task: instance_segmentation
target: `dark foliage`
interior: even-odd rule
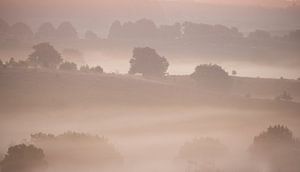
[[[36,146],[30,145],[21,144],[19,145],[13,146],[9,148],[7,153],[4,158],[1,162],[1,172],[32,172],[41,170],[46,168],[47,164],[45,160],[45,156],[43,150],[35,147]]]
[[[38,67],[56,69],[59,64],[63,61],[60,54],[59,53],[53,46],[48,43],[41,43],[34,46],[33,45],[34,52],[29,56],[28,61],[30,64],[36,67]]]
[[[260,160],[261,160],[269,164],[272,172],[283,170],[286,172],[295,172],[300,171],[300,167],[299,163],[300,159],[300,146],[299,142],[294,137],[292,131],[286,127],[281,125],[276,125],[270,127],[265,131],[260,134],[254,138],[254,142],[250,148],[251,153]]]
[[[230,76],[228,74],[221,66],[214,64],[204,64],[196,67],[194,73],[191,74],[191,77],[195,80],[202,86],[212,89],[227,89],[231,86],[232,82],[232,80]]]
[[[143,48],[135,48],[133,51],[133,57],[130,61],[130,65],[131,65],[129,72],[129,74],[134,74],[139,73],[143,75],[144,76],[156,76],[160,77],[165,75],[168,68],[169,64],[166,58],[159,55],[157,53],[154,49],[147,47]]]
[[[61,64],[60,63],[59,70],[68,71],[76,71],[77,69],[77,65],[75,63],[66,61],[67,62],[65,62]]]
[[[90,68],[90,71],[96,73],[103,73],[104,71],[102,67],[101,66],[98,66]]]

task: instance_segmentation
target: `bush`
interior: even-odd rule
[[[102,67],[100,66],[95,66],[97,67],[93,67],[89,70],[92,72],[99,73],[103,73],[104,71]]]
[[[191,74],[191,77],[204,87],[211,89],[228,89],[232,84],[232,80],[230,76],[228,74],[221,66],[214,64],[203,64],[196,67],[194,73]]]
[[[76,64],[72,62],[67,62],[67,61],[63,63],[59,66],[59,70],[70,71],[76,71],[77,69],[77,65]]]

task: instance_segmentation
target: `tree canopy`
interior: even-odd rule
[[[133,57],[130,61],[130,65],[131,65],[129,72],[129,74],[134,74],[139,73],[143,75],[144,76],[164,76],[169,66],[169,63],[166,58],[159,55],[158,54],[154,49],[147,47],[143,48],[134,48],[133,53]]]
[[[300,166],[298,162],[300,161],[300,144],[297,140],[293,135],[292,131],[285,126],[281,125],[274,125],[276,126],[271,126],[265,131],[264,131],[254,138],[254,141],[250,148],[251,153],[257,158],[261,161],[266,162],[270,167],[272,171],[279,171],[282,169],[289,172],[296,172],[300,170]]]
[[[203,64],[196,67],[194,72],[191,75],[192,78],[197,81],[203,86],[207,88],[218,88],[218,89],[222,88],[226,88],[230,87],[232,83],[232,79],[231,78],[228,74],[221,66],[214,64]]]
[[[28,61],[34,66],[36,66],[44,68],[49,68],[56,69],[57,67],[63,60],[61,57],[60,53],[51,45],[50,44],[45,42],[46,43],[40,43],[34,46],[33,47],[34,51],[33,53],[29,55]]]

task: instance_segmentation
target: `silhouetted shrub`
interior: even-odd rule
[[[61,56],[53,46],[48,43],[41,43],[34,46],[33,47],[34,51],[30,56],[29,55],[28,62],[35,67],[39,67],[56,69],[57,67],[63,60],[61,57]]]
[[[282,170],[286,172],[295,172],[300,171],[300,167],[299,163],[300,159],[300,146],[299,142],[295,139],[291,130],[284,126],[279,125],[275,125],[270,127],[265,131],[260,134],[254,138],[254,141],[250,148],[251,153],[260,161],[267,163],[270,168],[271,168],[270,172],[276,172]]]
[[[43,150],[35,147],[36,146],[30,145],[21,144],[19,145],[13,146],[9,148],[7,153],[4,158],[1,162],[1,172],[30,172],[39,171],[46,168],[47,164],[45,158],[45,156]]]
[[[99,73],[103,73],[104,71],[102,67],[100,66],[95,66],[97,67],[93,67],[89,70],[92,72]]]
[[[133,57],[130,61],[130,65],[131,65],[129,72],[129,74],[133,74],[140,73],[144,75],[142,76],[163,76],[165,75],[168,68],[169,64],[166,58],[164,57],[159,56],[155,50],[151,48],[147,47],[143,48],[134,48],[133,53]]]
[[[228,74],[221,66],[214,64],[204,64],[196,67],[194,73],[191,74],[191,77],[197,81],[202,86],[212,89],[228,89],[232,84],[232,80],[230,76]]]
[[[283,93],[275,97],[275,100],[282,101],[292,101],[293,98],[288,92],[284,91]]]
[[[64,49],[62,52],[62,55],[66,61],[71,61],[79,65],[83,65],[85,62],[83,55],[83,53],[77,49],[70,48],[66,48],[68,49]]]
[[[60,63],[59,70],[70,71],[76,71],[77,69],[77,65],[76,64],[72,62],[66,62],[68,61],[65,62],[61,64]]]

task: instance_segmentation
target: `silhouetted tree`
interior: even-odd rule
[[[14,58],[10,58],[8,62],[6,62],[5,66],[8,68],[13,68],[17,66],[17,63]]]
[[[99,73],[103,73],[104,71],[102,67],[100,66],[95,66],[97,67],[93,67],[89,70],[92,72]]]
[[[275,100],[284,101],[290,101],[294,98],[287,92],[285,90],[283,93],[275,97]]]
[[[64,40],[71,41],[69,40],[74,40],[78,39],[77,31],[76,30],[70,22],[64,22],[62,23],[58,26],[58,27],[56,32],[59,39]]]
[[[282,170],[286,172],[296,172],[300,170],[300,164],[299,166],[300,156],[300,146],[299,142],[295,139],[291,130],[284,126],[280,125],[274,125],[276,126],[271,126],[265,131],[260,134],[254,138],[254,141],[250,148],[251,153],[259,160],[268,163],[271,168],[271,172],[277,172]]]
[[[63,60],[58,52],[53,46],[48,43],[41,43],[34,46],[33,47],[34,51],[33,53],[29,55],[28,62],[34,66],[39,66],[39,67],[56,69],[57,67]]]
[[[15,24],[10,27],[10,31],[9,31],[12,36],[16,39],[21,39],[25,40],[32,39],[34,34],[33,33],[30,27],[24,23],[23,23],[20,22]]]
[[[1,172],[32,172],[39,171],[46,168],[47,164],[45,158],[45,156],[43,150],[35,147],[36,146],[30,145],[21,144],[19,145],[13,146],[9,148],[7,153],[4,158],[1,162]]]
[[[140,73],[144,75],[142,76],[163,76],[165,75],[168,68],[169,64],[166,58],[159,55],[157,53],[154,49],[147,47],[143,48],[134,48],[133,53],[133,57],[130,61],[130,65],[131,65],[129,72],[129,74],[133,74]]]
[[[59,70],[70,71],[76,71],[77,69],[77,65],[75,63],[66,61],[67,62],[63,62],[61,65],[60,63]]]
[[[228,74],[221,66],[214,64],[204,64],[196,67],[194,73],[191,74],[191,77],[197,81],[203,86],[208,88],[219,89],[227,89],[231,86],[232,82],[232,80],[230,76]]]
[[[56,35],[56,30],[52,24],[50,23],[45,23],[41,25],[35,35],[36,38],[43,41],[47,41],[55,39]]]

